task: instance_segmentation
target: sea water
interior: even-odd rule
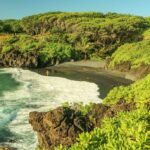
[[[8,69],[0,69],[0,145],[8,145],[11,147],[17,148],[19,150],[35,150],[37,143],[36,133],[34,133],[31,126],[28,122],[29,112],[36,111],[48,111],[62,105],[64,102],[75,103],[82,102],[86,104],[90,102],[94,102],[96,103],[102,101],[99,97],[98,87],[95,83],[91,83],[83,81],[75,81],[59,77],[43,76],[31,71],[15,68],[10,68]]]

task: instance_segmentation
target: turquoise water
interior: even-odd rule
[[[13,69],[0,69],[0,145],[7,145],[11,147],[17,148],[19,150],[35,150],[37,144],[37,140],[35,134],[32,129],[32,128],[28,122],[28,118],[29,112],[34,111],[47,111],[63,104],[61,103],[68,102],[72,103],[77,102],[83,102],[87,103],[92,102],[100,102],[101,100],[99,97],[98,86],[95,84],[82,81],[74,81],[59,77],[53,77],[43,76],[33,72],[27,70],[17,69],[18,68]]]
[[[21,83],[17,81],[13,78],[11,73],[5,73],[4,71],[0,70],[0,143],[3,142],[11,141],[15,140],[12,134],[7,126],[11,121],[15,119],[19,108],[19,105],[15,103],[12,101],[6,101],[4,95],[5,92],[13,92],[17,90],[21,85]]]
[[[7,125],[14,119],[15,119],[17,112],[17,105],[11,106],[14,105],[9,103],[11,102],[6,102],[4,98],[3,97],[3,93],[7,92],[9,92],[7,91],[12,92],[18,89],[21,84],[14,79],[12,78],[12,74],[8,73],[3,72],[5,71],[0,70],[0,142],[6,142],[4,141],[14,140],[10,138],[14,137],[13,136],[9,129],[8,130]]]
[[[12,79],[12,74],[8,73],[3,72],[5,71],[0,70],[0,96],[2,96],[3,92],[8,91],[13,91],[17,89],[18,87],[19,89],[20,83],[18,82],[13,78]]]

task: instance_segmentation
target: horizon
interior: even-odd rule
[[[39,13],[41,12],[33,14],[21,17],[22,18],[7,18],[1,19],[0,17],[0,20],[20,20],[26,17],[28,17],[41,14],[52,13],[58,13],[56,12],[65,13],[101,13],[105,15],[105,14],[110,13],[114,13],[122,15],[129,15],[143,17],[150,17],[150,16],[143,16],[132,14],[126,13],[112,12],[105,12],[107,13],[102,12],[98,12],[94,11],[96,12],[92,11],[86,11],[88,12],[84,11],[78,12],[74,11],[74,12],[69,11],[71,12],[67,11],[69,12],[61,11],[46,11],[48,12],[43,12]]]
[[[34,0],[21,0],[23,1],[17,0],[13,0],[13,4],[11,0],[1,0],[0,4],[0,20],[11,19],[20,19],[27,16],[33,16],[31,15],[41,14],[49,12],[92,12],[103,13],[105,14],[109,12],[113,13],[126,14],[133,15],[137,16],[150,17],[150,1],[148,0],[144,0],[140,1],[134,0],[130,1],[130,0],[123,1],[117,0],[96,0],[93,2],[90,0],[81,0],[83,1],[75,0],[77,1],[71,0],[60,0],[54,0],[56,1],[48,0],[35,2]]]

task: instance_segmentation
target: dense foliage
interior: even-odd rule
[[[52,61],[65,61],[70,60],[73,54],[73,49],[72,45],[65,43],[59,43],[51,40],[54,40],[50,38],[42,39],[37,38],[39,37],[34,37],[27,35],[19,35],[17,36],[13,36],[4,40],[1,40],[0,44],[0,48],[1,54],[10,52],[10,51],[14,50],[20,52],[24,54],[26,53],[35,52],[39,59],[42,64]]]
[[[150,113],[148,104],[150,101],[150,75],[149,75],[143,79],[138,81],[131,85],[126,87],[122,87],[114,88],[108,95],[104,100],[104,102],[108,105],[114,104],[120,100],[120,99],[127,103],[131,102],[135,102],[137,107],[136,109],[131,111],[132,112],[119,112],[116,117],[112,118],[104,118],[103,121],[102,126],[94,129],[92,132],[80,134],[78,139],[76,143],[69,148],[63,147],[62,145],[54,149],[57,150],[108,150],[112,149],[117,150],[146,150],[150,149],[150,142],[149,144],[150,136],[150,131],[149,133],[150,125]],[[83,107],[80,108],[84,110],[88,110],[89,108],[87,109]]]
[[[142,79],[138,81],[137,81],[129,86],[125,87],[121,86],[119,87],[115,87],[113,90],[112,89],[104,100],[104,103],[110,104],[114,104],[120,100],[124,100],[126,102],[150,102],[150,75],[148,75],[148,76],[143,79]]]
[[[65,43],[69,44],[73,47],[75,56],[71,59],[88,59],[99,60],[111,54],[116,48],[124,43],[129,42],[137,41],[142,39],[143,35],[142,33],[148,28],[150,24],[149,19],[141,17],[135,16],[112,13],[105,14],[99,13],[70,13],[56,12],[47,13],[43,14],[35,15],[23,18],[22,20],[4,20],[0,21],[0,33],[7,34],[25,34],[30,35],[34,37],[41,37],[45,39],[49,38],[52,39],[46,42],[58,43],[62,43],[64,45]]]
[[[21,22],[18,20],[10,19],[12,20],[0,20],[0,32],[5,33],[10,33],[8,34],[14,33],[12,34],[18,33],[22,33],[23,31],[23,29],[21,25]]]
[[[71,45],[67,44],[51,43],[47,43],[40,51],[40,57],[42,61],[42,62],[46,63],[47,61],[51,59],[52,60],[54,61],[55,58],[58,62],[56,63],[59,63],[59,61],[64,61],[68,60],[68,62],[71,58],[72,52],[73,49]]]
[[[131,69],[134,68],[136,68],[144,64],[146,65],[150,65],[150,41],[148,40],[144,40],[140,42],[137,42],[129,44],[125,44],[117,49],[116,52],[114,52],[111,58],[111,61],[109,65],[112,69],[113,68],[117,65],[121,64],[125,62],[130,62],[131,64]]]
[[[88,133],[84,133],[80,134],[78,139],[76,143],[69,148],[64,148],[62,145],[54,150],[112,150],[147,150],[150,148],[149,141],[149,134],[148,130],[150,127],[149,121],[150,111],[143,106],[139,106],[141,107],[131,112],[122,112],[117,115],[117,117],[113,118],[106,118],[103,120],[103,124],[101,128],[95,128],[92,132]]]
[[[4,40],[0,41],[1,52],[4,53],[6,53],[12,50],[17,50],[23,53],[30,51],[36,51],[37,43],[38,41],[32,37],[30,36],[24,35],[20,35],[22,36],[13,36]]]

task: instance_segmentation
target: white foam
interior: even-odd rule
[[[15,143],[10,145],[16,147],[20,150],[28,150],[29,148],[35,150],[36,140],[31,127],[28,123],[28,116],[29,112],[34,111],[47,111],[52,108],[55,108],[61,105],[65,102],[74,103],[82,102],[86,104],[90,102],[94,102],[96,103],[101,101],[99,98],[98,86],[96,84],[83,81],[75,81],[63,78],[57,77],[42,76],[34,72],[28,71],[30,70],[16,69],[18,68],[12,69],[3,69],[4,72],[11,73],[13,77],[17,81],[21,82],[21,86],[16,90],[12,92],[5,92],[1,98],[2,99],[11,107],[11,103],[13,106],[15,105],[19,106],[17,115],[15,120],[12,121],[8,126],[11,131],[12,132],[20,136],[20,140]],[[38,106],[35,108],[31,106],[33,106]],[[30,143],[35,143],[35,146],[34,144]],[[28,146],[31,145],[31,147]]]

